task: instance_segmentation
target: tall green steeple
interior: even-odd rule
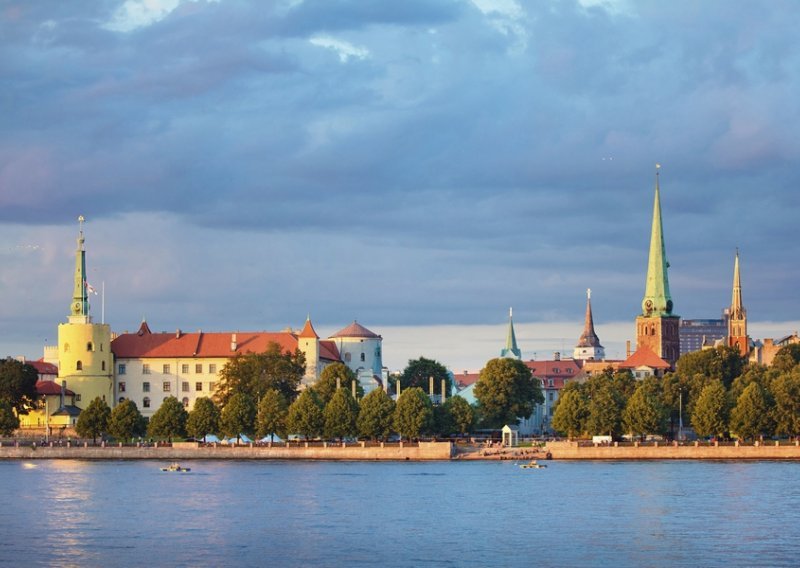
[[[512,308],[509,308],[509,319],[506,343],[505,346],[501,351],[501,357],[521,359],[521,351],[518,347],[516,340],[513,322],[513,313]]]
[[[645,293],[642,303],[642,314],[647,317],[660,317],[672,315],[673,305],[669,289],[668,274],[669,264],[666,259],[662,222],[660,199],[659,176],[660,165],[656,164],[655,193],[648,266]]]
[[[86,282],[86,267],[83,230],[84,217],[81,215],[78,219],[80,228],[77,243],[74,278],[74,288],[70,314],[71,316],[88,317],[89,311],[88,294]]]

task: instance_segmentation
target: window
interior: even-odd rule
[[[142,385],[142,391],[145,392],[150,392],[150,383],[148,382],[143,382]]]
[[[189,399],[188,397],[184,397],[182,400],[182,403],[184,407],[188,407],[189,403]]]
[[[376,349],[376,357],[381,357],[381,349],[382,348],[378,347]]]
[[[101,364],[101,370],[103,371],[107,370],[106,369],[105,361],[102,361]]]
[[[103,345],[101,342],[100,347],[100,351],[103,352]]]
[[[554,385],[554,380],[552,379],[548,379],[548,387],[553,387]]]
[[[202,388],[203,383],[201,382],[196,382],[195,385],[195,389],[196,391],[200,391],[204,390]]]
[[[181,388],[182,392],[189,392],[190,390],[190,383],[187,381],[183,381],[182,384]]]
[[[202,364],[196,364],[195,367],[195,373],[198,374],[202,374],[203,370],[203,368]]]
[[[118,374],[121,375],[125,375],[126,373],[126,364],[119,364],[118,367]]]
[[[119,382],[118,385],[118,390],[120,393],[125,392],[126,392],[126,383],[124,382]]]
[[[554,397],[554,393],[551,391],[549,392],[548,393],[548,400],[552,402]]]
[[[211,374],[216,374],[216,364],[209,364],[209,368],[208,372]]]
[[[181,369],[181,373],[184,374],[188,374],[189,372],[189,365],[187,364],[182,364]]]
[[[169,398],[171,397],[164,397],[162,400],[162,402],[164,402]]]
[[[76,402],[80,402],[81,400],[81,394],[76,393],[75,396],[75,400]]]
[[[76,366],[76,370],[80,371],[83,369],[81,361],[77,361]]]
[[[169,381],[164,381],[162,385],[162,388],[163,392],[170,392],[171,390],[171,382]]]
[[[351,355],[348,351],[348,353],[345,353],[345,360],[346,362],[350,362],[351,360]]]
[[[209,385],[209,389],[212,393],[215,389],[216,382],[210,382]]]
[[[150,408],[150,398],[148,397],[144,397],[143,402],[143,408]]]
[[[150,365],[146,363],[142,365],[142,374],[150,374]]]
[[[125,397],[119,397],[118,401],[120,404],[124,402],[125,401]]]
[[[90,352],[94,350],[92,342],[88,342],[87,345],[87,351],[91,351]]]
[[[572,374],[573,373],[573,369],[571,368],[569,368],[565,371],[569,374]]]
[[[363,363],[365,360],[365,355],[366,354],[362,353],[360,355],[360,359]]]
[[[162,369],[162,373],[165,374],[170,374],[170,364],[163,364]]]
[[[70,347],[68,343],[65,343],[64,346],[64,352],[68,352],[70,351]]]

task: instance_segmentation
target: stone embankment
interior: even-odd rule
[[[44,459],[120,460],[139,459],[173,461],[193,459],[274,460],[388,461],[417,461],[450,460],[454,455],[453,445],[449,442],[418,442],[420,443],[368,444],[364,443],[307,445],[303,444],[245,445],[232,446],[224,445],[203,445],[195,443],[178,443],[160,446],[132,446],[75,444],[65,445],[21,445],[4,443],[0,449],[0,459],[23,459],[27,460]]]
[[[560,442],[548,442],[545,447],[554,460],[666,460],[670,459],[699,460],[787,460],[800,459],[800,443],[796,442],[789,444],[770,441],[751,445],[687,442],[680,444],[676,442],[669,443],[625,444],[588,444],[581,442],[558,441]]]

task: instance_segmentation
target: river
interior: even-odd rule
[[[800,462],[655,461],[641,462],[550,462],[547,469],[522,470],[512,462],[469,462],[395,463],[278,461],[185,461],[191,473],[163,473],[159,461],[0,461],[0,564],[12,566],[482,566],[798,566],[800,560]]]

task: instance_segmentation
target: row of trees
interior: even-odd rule
[[[610,370],[592,377],[584,383],[570,383],[562,390],[553,417],[553,428],[571,437],[586,435],[674,435],[679,421],[691,426],[699,436],[733,436],[743,439],[753,439],[764,436],[800,436],[800,345],[793,345],[782,348],[770,367],[755,364],[747,365],[736,349],[725,347],[686,354],[679,359],[674,373],[669,373],[661,379],[652,377],[636,382],[629,372],[614,372]]]
[[[4,359],[0,359],[0,435],[9,436],[19,427],[18,414],[23,411],[35,401],[36,395],[36,384],[38,377],[36,369],[30,365],[9,357]]]

